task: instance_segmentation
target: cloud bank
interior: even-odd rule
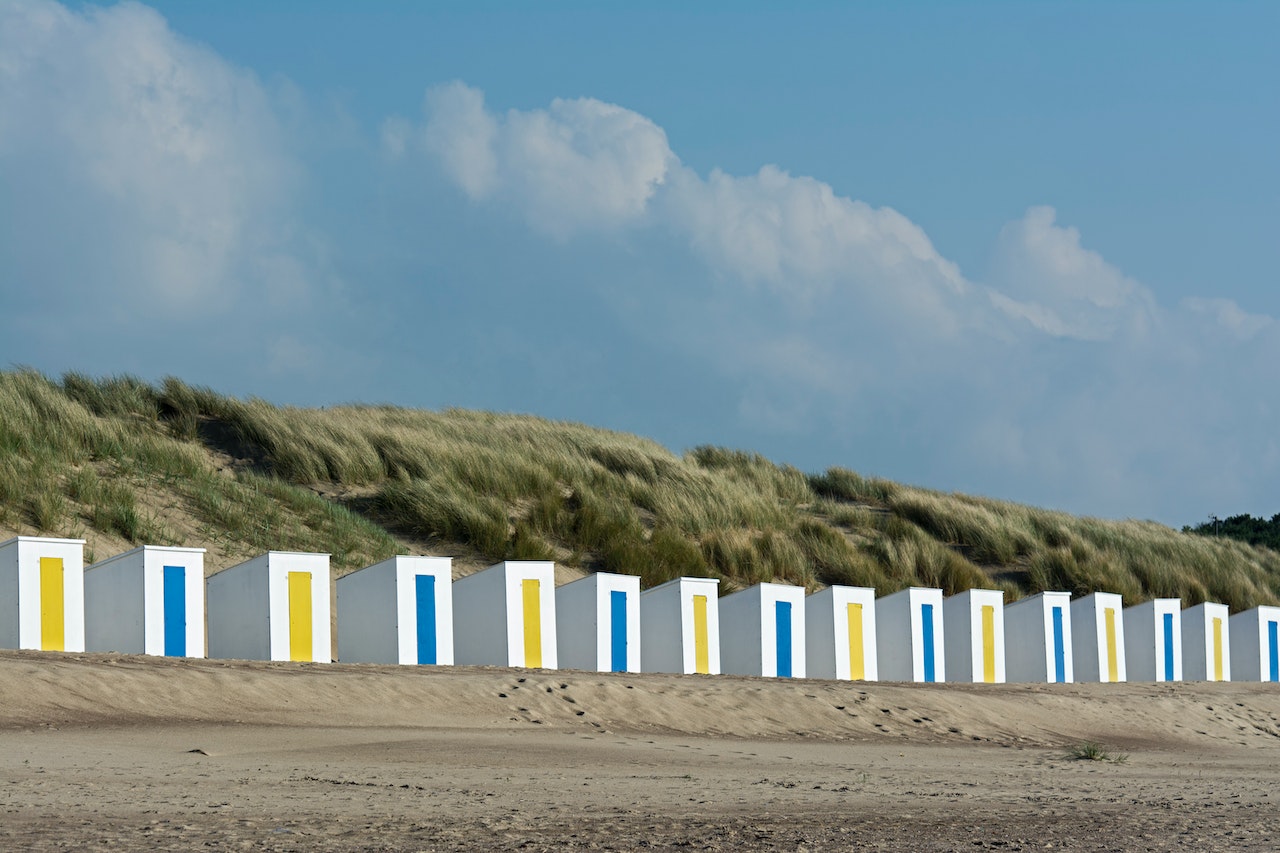
[[[700,173],[684,164],[659,123],[630,109],[591,98],[550,99],[545,107],[499,110],[463,81],[430,86],[415,117],[395,117],[321,156],[288,115],[306,95],[282,97],[253,74],[173,32],[156,12],[136,4],[72,11],[54,2],[0,4],[0,274],[6,283],[6,357],[45,368],[178,373],[230,390],[308,404],[353,399],[517,409],[647,432],[677,447],[702,442],[743,445],[812,470],[837,463],[900,479],[1107,515],[1194,522],[1207,512],[1276,512],[1280,402],[1269,373],[1280,351],[1276,322],[1216,293],[1171,304],[1102,257],[1049,206],[1034,206],[995,234],[987,267],[961,271],[907,215],[846,196],[821,180],[766,163],[752,174]]]

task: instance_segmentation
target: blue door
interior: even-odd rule
[[[614,590],[610,592],[610,630],[611,672],[627,672],[627,595],[625,591]]]
[[[435,585],[437,578],[433,575],[416,575],[415,579],[417,647],[418,664],[437,664],[436,590]]]
[[[181,566],[163,566],[163,602],[164,652],[165,656],[187,656],[186,592],[185,568]]]
[[[1274,682],[1280,682],[1280,637],[1278,637],[1278,628],[1280,624],[1275,621],[1269,621],[1268,626],[1269,668],[1269,681]]]
[[[1065,649],[1062,607],[1052,607],[1052,623],[1054,650],[1054,663],[1055,683],[1065,683]]]
[[[792,677],[792,606],[790,602],[779,601],[775,603],[776,663],[777,677]]]
[[[923,651],[924,681],[930,683],[935,682],[936,678],[934,644],[934,626],[933,615],[934,607],[930,604],[922,604],[921,609],[922,635]]]

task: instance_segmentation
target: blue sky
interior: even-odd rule
[[[703,442],[748,448],[811,471],[837,464],[889,478],[1105,516],[1151,518],[1179,526],[1213,514],[1280,512],[1275,244],[1280,222],[1278,6],[1268,3],[700,4],[165,3],[104,6],[0,1],[0,358],[44,370],[179,376],[229,393],[309,405],[356,401],[521,411],[643,433],[678,451]]]

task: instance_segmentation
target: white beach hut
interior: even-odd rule
[[[129,654],[200,658],[205,656],[205,599],[204,548],[194,548],[144,545],[87,567],[84,574],[86,647],[88,651],[112,651]]]
[[[1203,603],[1184,610],[1181,617],[1182,631],[1183,675],[1187,681],[1231,681],[1229,610],[1227,605],[1216,603]]]
[[[912,587],[881,598],[876,601],[876,621],[879,677],[882,681],[945,682],[943,591],[937,589]]]
[[[332,656],[331,633],[330,571],[328,554],[272,551],[209,576],[206,586],[209,657],[227,659],[330,662]]]
[[[336,584],[336,600],[339,659],[348,662],[418,665],[454,664],[452,585],[452,557],[396,556],[339,578]]]
[[[799,586],[771,583],[761,583],[723,597],[719,602],[721,661],[723,673],[772,677],[806,677],[805,589]]]
[[[1046,591],[1012,602],[1004,607],[1004,619],[1007,680],[1011,682],[1036,683],[1071,683],[1074,679],[1074,659],[1072,645],[1070,610],[1070,592]]]
[[[1234,681],[1280,682],[1280,607],[1270,606],[1259,606],[1230,617],[1229,624],[1231,639],[1230,646],[1231,676]]]
[[[806,597],[805,620],[807,675],[814,678],[875,681],[878,677],[876,635],[875,589],[835,585]]]
[[[1076,681],[1084,682],[1124,682],[1127,677],[1122,602],[1122,596],[1112,593],[1096,592],[1071,602],[1072,633]]]
[[[648,672],[698,673],[717,674],[721,672],[719,615],[718,610],[718,579],[682,577],[642,592],[640,598],[641,610],[642,670]]]
[[[83,565],[83,540],[19,536],[0,543],[0,648],[79,652],[85,651]]]
[[[1129,680],[1138,681],[1171,682],[1183,680],[1181,604],[1179,599],[1159,598],[1124,608],[1125,651],[1127,676]]]
[[[602,672],[639,672],[641,667],[640,599],[640,578],[636,576],[597,572],[556,588],[556,624],[559,660],[561,667]]]
[[[506,561],[453,582],[453,600],[455,623],[455,657],[456,663],[554,669],[558,666],[554,572],[554,563],[547,561]]]
[[[972,589],[946,598],[943,605],[945,631],[945,656],[948,679],[953,682],[1002,683],[1006,682],[1006,667],[1003,592],[996,590]]]

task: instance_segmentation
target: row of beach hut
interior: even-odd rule
[[[0,648],[114,652],[174,656],[330,662],[334,645],[330,632],[335,608],[339,657],[345,661],[392,664],[472,664],[626,672],[666,672],[929,682],[988,682],[1251,681],[1280,682],[1280,607],[1262,606],[1231,616],[1226,605],[1206,603],[1182,610],[1178,599],[1156,599],[1126,608],[1117,594],[1098,592],[1073,600],[1067,592],[1043,592],[1005,605],[1001,591],[975,589],[945,598],[939,589],[911,588],[878,598],[871,588],[833,586],[806,596],[803,587],[765,582],[720,598],[717,579],[681,577],[642,592],[639,577],[599,572],[557,587],[551,561],[508,561],[453,581],[451,558],[397,556],[336,580],[336,606],[331,600],[329,555],[272,551],[205,578],[202,548],[143,546],[84,568],[82,540],[18,536],[0,544]]]

